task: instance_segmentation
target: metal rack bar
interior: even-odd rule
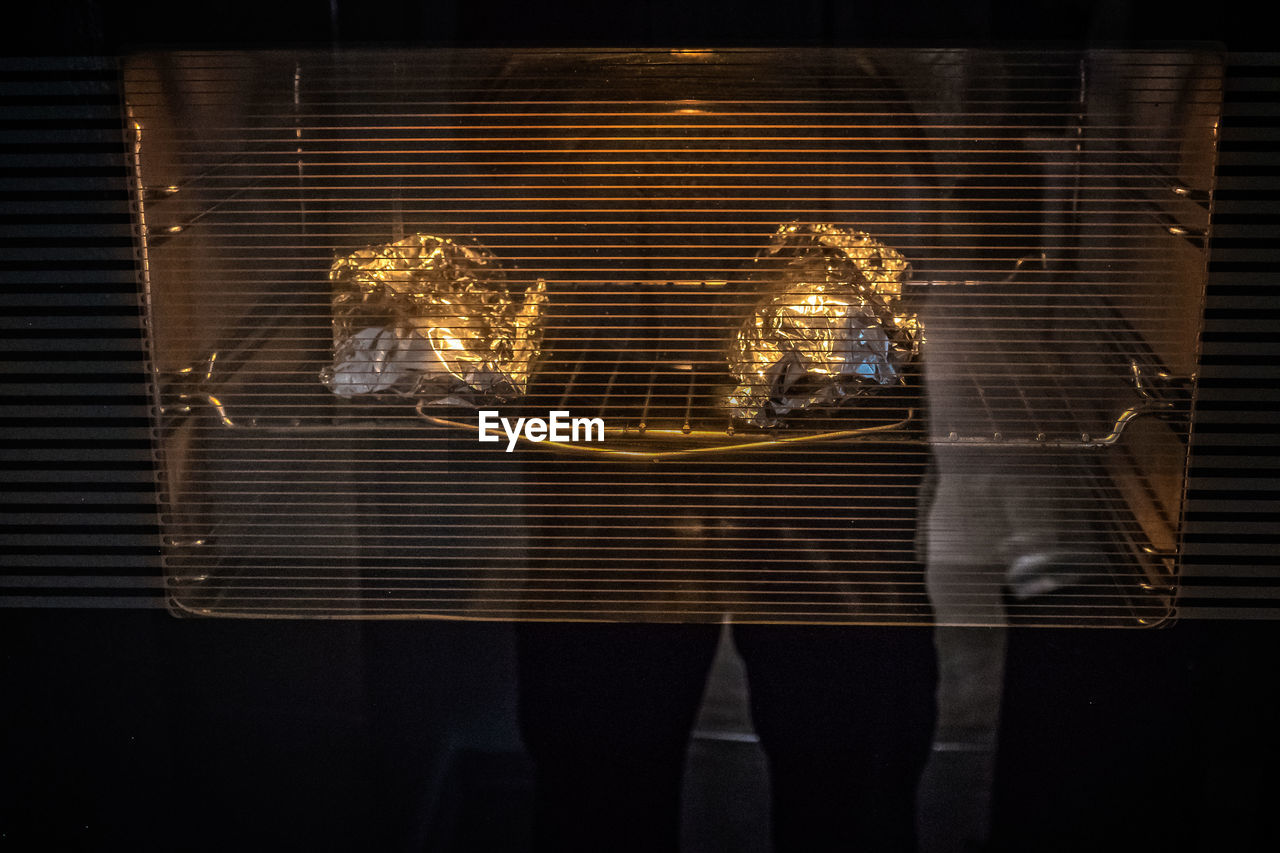
[[[596,445],[547,441],[533,442],[520,435],[518,441],[529,446],[571,453],[620,457],[627,460],[657,462],[699,455],[752,451],[819,442],[837,442],[859,440],[869,436],[904,429],[914,417],[914,410],[909,410],[907,418],[897,422],[857,429],[803,434],[757,440],[748,436],[739,441],[723,442],[727,435],[718,431],[701,430],[649,429],[643,434],[647,437],[662,439],[684,438],[722,440],[719,444],[661,451],[610,448]],[[426,414],[420,402],[415,409],[420,417],[432,424],[473,432],[478,432],[478,426]],[[635,438],[635,433],[629,433],[627,427],[617,428],[605,427],[604,436]]]
[[[686,395],[686,403],[682,429],[682,432],[687,435],[691,432],[691,416],[695,392],[696,374],[692,365],[690,365],[689,374],[689,380]]]
[[[646,385],[644,401],[642,406],[638,428],[640,433],[644,434],[648,426],[648,416],[653,393],[656,383],[655,381],[658,375],[659,360],[654,358],[649,375],[649,380]],[[662,321],[659,326],[656,350],[665,356],[663,345],[670,325]]]

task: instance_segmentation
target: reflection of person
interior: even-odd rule
[[[611,482],[610,495],[596,497],[589,517],[574,505],[543,504],[530,538],[532,574],[576,591],[597,586],[597,611],[682,619],[737,612],[759,620],[762,613],[790,608],[791,620],[823,614],[838,622],[890,612],[902,619],[927,621],[920,569],[911,559],[913,495],[921,448],[888,443],[838,450],[849,467],[819,488],[786,485],[801,472],[832,471],[831,451],[760,455],[750,467],[751,485],[734,493],[707,483],[743,481],[743,462],[701,463],[697,470],[544,460],[527,474],[535,484],[556,468],[580,481]],[[736,624],[732,634],[747,669],[752,716],[771,770],[774,837],[778,851],[913,850],[915,790],[932,738],[936,663],[929,628]],[[521,727],[537,773],[536,836],[539,850],[674,850],[678,842],[680,789],[685,752],[720,631],[719,624],[520,624],[518,630]],[[564,569],[568,546],[585,541],[609,556],[606,573],[576,577]]]
[[[928,592],[943,624],[999,625],[1005,622],[1003,598],[1006,589],[1016,602],[1026,600],[1075,584],[1089,568],[1082,547],[1070,541],[1065,514],[1070,486],[1070,468],[1058,461],[1062,454],[944,449],[937,453],[938,471],[935,490],[925,524],[928,547]]]
[[[679,828],[679,796],[685,750],[720,631],[717,625],[594,624],[589,625],[523,623],[519,627],[522,731],[537,768],[536,832],[537,850],[573,851],[602,850],[670,851],[677,848]],[[745,662],[751,685],[751,711],[771,770],[774,832],[777,851],[863,850],[906,851],[914,849],[914,789],[927,756],[932,728],[933,650],[928,630],[874,627],[784,626],[737,626],[734,640]]]
[[[537,842],[540,850],[674,850],[678,843],[680,787],[685,751],[719,633],[719,624],[657,624],[661,622],[929,622],[921,572],[911,553],[920,443],[814,444],[799,452],[767,451],[654,464],[528,456],[522,483],[531,496],[526,615],[542,618],[636,619],[646,624],[519,624],[520,724],[537,772]],[[926,255],[923,223],[931,221],[917,165],[901,156],[902,135],[915,133],[915,118],[902,113],[901,95],[871,53],[814,54],[802,62],[760,61],[702,50],[696,55],[602,59],[596,80],[575,64],[565,149],[600,173],[581,212],[586,235],[600,222],[599,248],[568,283],[548,275],[549,303],[586,339],[560,342],[565,330],[549,322],[547,347],[559,365],[585,364],[581,379],[553,389],[571,411],[577,398],[612,425],[645,420],[654,430],[658,408],[680,408],[670,422],[678,431],[688,413],[724,425],[726,398],[750,382],[723,369],[723,352],[743,317],[735,312],[764,295],[767,282],[747,281],[733,254],[747,249],[754,228],[803,219],[866,228],[907,258]],[[753,717],[771,770],[774,836],[779,851],[914,850],[914,791],[931,743],[936,666],[930,631],[926,628],[735,624],[734,639],[747,667]],[[884,387],[840,412],[816,415],[796,431],[882,426],[900,421],[912,405],[884,324],[888,295],[850,299],[835,292],[849,306],[838,322],[795,323],[800,332],[866,335],[862,355],[879,346]],[[785,399],[748,429],[765,427],[814,399],[837,399],[778,370]],[[597,99],[631,106],[598,111],[584,134],[577,104]],[[601,266],[617,268],[616,280],[588,287],[577,278]],[[851,365],[838,371],[850,386],[855,373],[851,336],[832,349]],[[723,291],[700,287],[684,295],[673,278],[726,281]],[[826,277],[814,276],[803,295],[818,303]],[[631,142],[654,110],[656,136]],[[814,92],[800,107],[779,91]],[[618,122],[617,138],[602,146],[611,122]],[[539,57],[540,80],[556,67]],[[816,257],[825,274],[834,251]],[[761,263],[751,275],[766,276],[775,267]]]
[[[1097,548],[1088,521],[1088,459],[1078,451],[1052,449],[1072,438],[1078,443],[1081,431],[1106,432],[1106,418],[1083,419],[1099,405],[1070,364],[1071,351],[1056,329],[1043,292],[1008,284],[984,285],[937,285],[921,310],[930,337],[924,350],[923,369],[934,470],[921,524],[929,592],[939,624],[1002,625],[1007,620],[1005,593],[1018,603],[1087,581],[1096,568]]]

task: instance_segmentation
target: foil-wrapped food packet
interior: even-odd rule
[[[501,402],[524,395],[541,349],[545,281],[530,285],[520,299],[511,296],[502,267],[488,250],[420,233],[395,242],[364,248],[336,260],[331,267],[334,356],[332,365],[321,370],[321,379],[334,394],[349,397],[387,392],[434,402]]]
[[[907,365],[918,355],[924,332],[917,317],[899,310],[903,285],[910,279],[911,267],[901,254],[865,233],[827,224],[793,223],[781,226],[754,261],[756,276],[764,285],[760,300],[735,334],[730,344],[729,365],[737,384],[727,402],[733,416],[762,427],[778,426],[786,414],[798,411],[832,413],[851,399],[883,387],[903,384]]]

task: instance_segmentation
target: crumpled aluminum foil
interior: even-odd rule
[[[321,370],[321,379],[333,393],[346,397],[388,392],[434,402],[506,401],[524,395],[541,348],[545,281],[530,285],[520,300],[513,299],[497,259],[483,248],[465,246],[446,238],[417,234],[395,242],[365,248],[335,260],[331,268],[334,356],[332,365]]]
[[[730,370],[738,384],[727,401],[732,415],[761,427],[777,426],[788,413],[796,411],[832,412],[850,399],[883,387],[903,384],[905,367],[918,355],[924,332],[916,315],[899,312],[903,284],[910,278],[911,267],[901,254],[867,234],[827,224],[793,223],[781,226],[754,262],[764,283],[764,295],[732,339],[729,355]]]

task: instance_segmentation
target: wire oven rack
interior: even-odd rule
[[[1075,387],[1059,378],[1003,358],[986,357],[971,341],[948,356],[957,363],[948,397],[972,402],[954,426],[948,412],[935,410],[933,427],[925,430],[919,375],[910,375],[904,385],[856,397],[838,411],[793,417],[783,426],[761,429],[735,418],[725,404],[735,382],[727,368],[725,344],[743,300],[720,282],[665,286],[604,284],[566,289],[552,302],[545,351],[526,397],[500,407],[516,417],[560,410],[603,420],[605,440],[599,444],[520,440],[521,444],[564,453],[599,454],[637,461],[659,462],[696,454],[749,452],[821,442],[848,442],[878,438],[978,447],[1038,447],[1055,450],[1094,450],[1118,444],[1127,427],[1139,417],[1155,416],[1175,426],[1174,432],[1185,442],[1194,376],[1173,376],[1135,333],[1101,302],[1088,320],[1107,330],[1104,358],[1109,359],[1110,388]],[[314,403],[289,412],[244,405],[234,396],[236,357],[256,342],[247,339],[163,379],[162,398],[166,424],[206,406],[225,429],[307,433],[379,426],[404,428],[403,405],[410,405],[424,424],[477,433],[475,410],[407,402],[397,396],[360,408],[361,415],[316,416]],[[913,290],[977,290],[981,284],[931,282]],[[257,339],[270,336],[270,311],[264,307]]]

